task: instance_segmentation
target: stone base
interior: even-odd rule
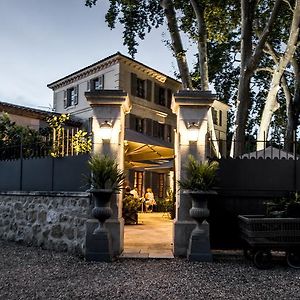
[[[117,219],[113,219],[109,218],[105,223],[106,228],[107,228],[111,235],[113,256],[118,256],[123,252],[124,248],[124,219],[122,218]]]
[[[111,262],[113,256],[112,247],[112,243],[110,235],[107,229],[105,228],[95,234],[94,231],[99,224],[97,220],[87,220],[86,225],[86,240],[85,259],[88,261]]]
[[[174,246],[173,253],[174,251],[174,256],[182,256],[186,257],[189,244],[189,240],[192,232],[196,225],[197,224],[193,221],[180,221],[176,220],[174,223]]]
[[[209,232],[209,224],[205,222],[201,225],[200,230],[194,230],[191,235],[189,242],[189,246],[187,254],[187,257],[189,261],[210,262],[213,260],[211,251],[210,247]]]

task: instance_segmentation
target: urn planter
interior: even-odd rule
[[[109,232],[105,226],[105,221],[112,216],[112,210],[110,206],[110,201],[113,194],[113,190],[101,189],[91,189],[90,192],[94,200],[95,206],[92,210],[92,215],[98,222],[91,220],[87,222],[86,250],[86,260],[91,261],[112,261],[112,257],[113,257],[111,236]]]
[[[209,210],[207,207],[207,203],[209,199],[217,194],[217,192],[210,190],[208,191],[186,191],[192,199],[192,207],[189,212],[190,216],[196,221],[196,226],[192,232],[190,238],[187,256],[190,261],[212,261],[212,256],[210,247],[209,232],[209,224],[205,221],[209,216]]]
[[[91,189],[90,191],[94,199],[95,205],[96,206],[92,209],[92,213],[93,217],[99,221],[99,226],[94,230],[94,234],[105,231],[105,229],[104,224],[106,220],[112,216],[112,210],[110,206],[110,202],[113,192],[113,190],[107,189]]]

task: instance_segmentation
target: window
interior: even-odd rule
[[[164,140],[164,126],[165,128],[164,124],[162,124],[158,123],[158,138]]]
[[[144,80],[140,78],[139,79],[135,73],[131,73],[131,94],[134,96],[145,99],[149,101],[152,101],[152,81],[147,79],[148,80]]]
[[[94,78],[87,82],[87,89],[88,91],[92,90],[90,91],[103,90],[104,88],[104,75],[101,75],[101,76]]]
[[[140,118],[137,117],[135,121],[135,131],[142,133],[144,132],[144,120]]]
[[[137,190],[140,197],[143,193],[143,183],[144,173],[141,171],[135,171],[134,174],[134,187],[137,187]]]
[[[164,131],[165,125],[157,122],[155,121],[153,121],[153,136],[158,138],[164,140]]]
[[[141,98],[145,98],[145,80],[143,80],[139,78],[137,78],[136,83],[137,88],[136,92],[136,96],[140,97]]]
[[[70,88],[65,91],[64,92],[64,108],[76,105],[78,104],[78,86],[73,86],[75,87]]]
[[[216,125],[218,125],[218,116],[217,112],[213,107],[212,109],[212,113],[213,123]]]
[[[161,87],[159,87],[158,96],[158,104],[164,106],[165,106],[166,100],[165,93],[165,89]]]

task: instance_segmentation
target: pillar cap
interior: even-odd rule
[[[174,98],[172,102],[172,109],[174,113],[176,113],[178,109],[179,106],[200,106],[211,107],[213,104],[217,99],[217,98],[216,94],[212,94],[211,91],[189,90],[181,90],[174,94]]]
[[[85,92],[85,96],[91,107],[94,107],[104,105],[122,105],[125,111],[129,111],[130,109],[130,105],[128,96],[127,92],[126,92],[122,90],[96,90],[98,91]]]

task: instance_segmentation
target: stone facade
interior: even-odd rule
[[[34,246],[41,247],[45,249],[63,252],[64,251],[81,256],[83,256],[85,247],[86,221],[90,216],[93,205],[91,201],[88,193],[70,193],[66,192],[62,193],[54,192],[0,192],[0,238],[4,240],[19,242]]]

